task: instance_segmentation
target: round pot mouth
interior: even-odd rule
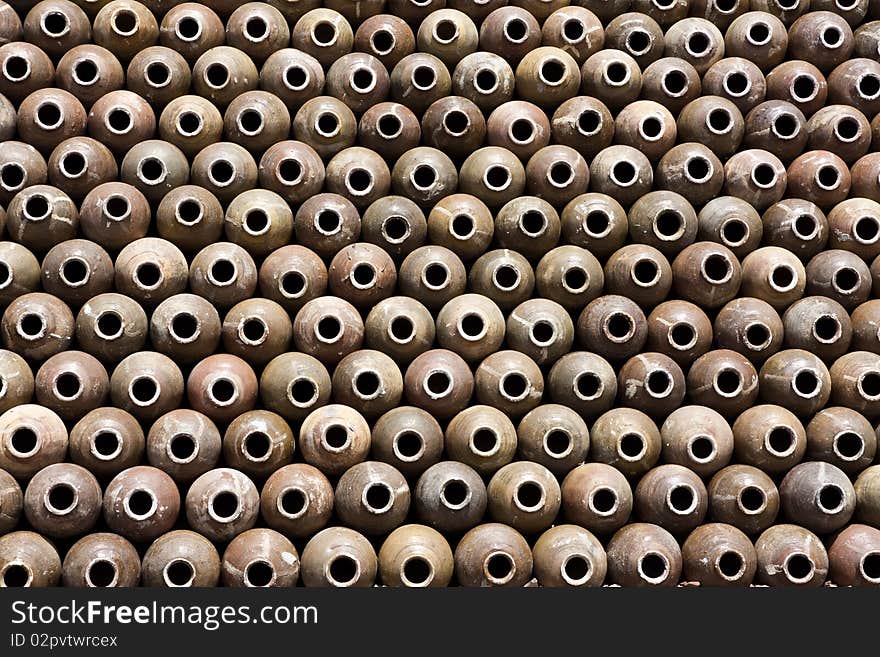
[[[469,438],[469,450],[475,455],[481,458],[489,458],[495,456],[501,449],[501,439],[498,433],[492,427],[477,427],[471,434]]]
[[[252,559],[245,567],[242,574],[245,586],[251,588],[263,588],[273,586],[277,580],[277,573],[275,568],[267,559]]]
[[[553,459],[558,460],[564,459],[570,456],[574,450],[574,441],[571,434],[568,429],[561,427],[553,427],[545,432],[542,438],[542,449],[544,454]]]
[[[486,556],[483,562],[483,575],[488,582],[493,585],[498,586],[504,585],[512,581],[516,574],[517,568],[515,560],[508,552],[501,550],[495,550]]]
[[[217,523],[226,524],[233,522],[242,516],[243,511],[241,499],[237,492],[223,488],[213,492],[213,494],[208,498],[207,511],[210,518]]]
[[[577,373],[572,385],[572,389],[576,397],[584,401],[590,401],[601,398],[605,392],[605,383],[597,373],[589,371]]]
[[[736,502],[737,506],[742,513],[748,516],[755,516],[764,512],[767,507],[767,496],[764,490],[755,485],[747,485],[740,490],[736,498]]]
[[[405,586],[413,588],[422,588],[429,587],[435,579],[435,569],[433,563],[426,557],[419,555],[414,555],[406,558],[400,567],[399,576],[401,581]]]
[[[519,483],[515,488],[512,499],[514,506],[524,513],[534,513],[539,511],[545,507],[547,499],[547,495],[545,487],[538,481],[528,479]]]
[[[784,425],[777,425],[767,430],[764,439],[764,448],[768,453],[777,458],[786,458],[792,455],[795,451],[797,447],[797,436],[795,432],[791,427]]]
[[[119,569],[115,563],[109,559],[97,558],[90,561],[85,570],[84,576],[87,587],[92,588],[106,588],[117,587],[119,580]]]
[[[0,585],[5,588],[19,587],[24,588],[28,588],[32,586],[34,579],[34,573],[30,566],[22,561],[16,559],[5,564],[0,572]]]
[[[589,554],[576,552],[568,555],[564,560],[560,566],[560,577],[570,586],[578,587],[586,585],[590,580],[593,574],[594,566]]]
[[[120,456],[123,450],[124,441],[120,432],[112,428],[101,428],[93,433],[89,438],[89,452],[91,456],[100,461],[108,462],[113,460]]]
[[[641,579],[647,583],[653,585],[659,585],[666,581],[670,575],[670,566],[669,559],[662,553],[655,551],[648,551],[639,558],[637,567],[637,571]]]
[[[648,442],[644,435],[639,432],[629,431],[620,436],[617,442],[617,455],[624,461],[632,463],[636,463],[646,456],[648,448]]]
[[[169,460],[180,465],[184,465],[192,462],[199,456],[199,443],[196,437],[188,432],[183,431],[174,434],[168,441],[165,448],[166,454]]]
[[[331,424],[323,429],[321,436],[321,445],[324,450],[331,453],[341,453],[349,449],[353,441],[353,438],[348,428],[341,424]]]
[[[79,500],[79,496],[75,487],[69,483],[65,482],[58,482],[46,490],[43,496],[43,506],[51,515],[61,517],[68,515],[75,511],[78,505]]]
[[[696,512],[699,505],[699,497],[697,491],[692,485],[685,483],[678,483],[668,489],[666,496],[666,506],[669,511],[678,516],[688,516]]]
[[[844,430],[837,433],[833,438],[832,449],[836,457],[845,462],[856,462],[864,456],[865,452],[865,442],[861,435],[851,430]]]
[[[425,440],[421,434],[414,430],[402,430],[395,435],[392,440],[392,452],[399,461],[407,463],[413,463],[417,462],[424,457],[426,450]]]
[[[533,390],[531,383],[526,375],[521,372],[515,371],[505,373],[499,380],[498,385],[498,391],[502,398],[510,402],[519,402],[528,398]]]
[[[350,587],[356,584],[361,577],[362,569],[360,562],[356,555],[343,551],[339,551],[328,560],[324,567],[324,576],[326,581],[332,586],[340,588]]]
[[[356,372],[352,378],[352,390],[355,396],[363,401],[370,401],[380,397],[386,392],[381,374],[377,370],[369,368],[364,368]]]
[[[436,401],[444,398],[452,394],[454,385],[454,379],[451,372],[443,368],[437,368],[429,371],[424,380],[422,385],[424,393],[431,399]]]
[[[131,380],[128,389],[128,396],[130,401],[135,405],[142,408],[148,407],[156,403],[159,399],[162,393],[161,384],[155,376],[148,374],[143,374]]]
[[[591,512],[596,515],[605,518],[614,516],[620,508],[620,503],[619,496],[613,488],[606,486],[598,486],[591,491],[588,498],[588,507]]]
[[[192,587],[196,576],[196,568],[193,562],[187,558],[179,557],[169,561],[162,570],[162,578],[165,585],[171,588]]]
[[[690,437],[688,441],[687,446],[689,457],[693,462],[703,465],[710,463],[718,457],[718,450],[717,443],[713,437],[705,434],[701,434]]]
[[[335,23],[327,20],[316,22],[313,27],[310,36],[312,43],[319,48],[327,48],[333,46],[337,41],[339,37],[339,30]]]
[[[215,376],[206,387],[206,392],[208,400],[216,407],[223,408],[231,406],[239,400],[240,396],[240,392],[238,382],[226,376]]]
[[[123,508],[127,517],[138,522],[143,522],[153,517],[158,512],[158,501],[153,492],[146,489],[134,489],[127,494],[123,501]]]
[[[746,571],[746,559],[744,555],[737,550],[729,549],[718,556],[715,561],[714,568],[716,572],[720,577],[729,582],[735,582],[742,578]]]
[[[276,508],[279,514],[288,519],[295,520],[304,516],[308,512],[310,505],[310,498],[306,490],[298,486],[288,486],[281,491],[276,500]]]
[[[816,566],[812,558],[804,552],[793,552],[786,557],[782,565],[782,569],[785,576],[788,581],[794,584],[804,584],[811,581],[815,573]]]
[[[395,490],[388,483],[375,481],[367,485],[362,492],[361,498],[361,502],[364,508],[370,513],[375,515],[379,515],[387,513],[393,509],[396,498]]]

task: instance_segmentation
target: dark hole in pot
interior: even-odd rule
[[[357,578],[359,569],[356,561],[351,557],[344,555],[340,555],[333,558],[329,566],[329,570],[330,576],[334,582],[340,585],[345,585],[351,583]]]
[[[20,564],[12,564],[7,567],[3,573],[3,585],[10,588],[26,587],[31,579],[30,573],[26,567]]]
[[[138,516],[144,516],[153,510],[156,500],[151,492],[144,490],[134,490],[128,498],[128,507],[132,513]]]
[[[426,582],[431,578],[432,570],[431,566],[423,557],[412,557],[405,561],[403,568],[403,574],[407,581],[413,584],[422,584]]]
[[[726,278],[730,276],[731,270],[731,265],[727,258],[721,254],[710,254],[704,261],[704,269],[707,278],[710,283],[718,283],[723,282]]]
[[[800,581],[811,577],[814,571],[814,566],[812,560],[807,556],[803,554],[797,553],[788,558],[784,565],[784,570],[791,579]]]
[[[528,509],[533,508],[541,504],[544,494],[543,488],[535,482],[527,481],[518,486],[515,494],[517,500],[521,506]]]
[[[640,568],[645,577],[651,580],[658,580],[665,577],[668,573],[668,568],[665,560],[658,554],[650,553],[641,557],[640,562]]]
[[[66,399],[71,399],[76,397],[83,391],[83,385],[79,376],[72,372],[64,372],[57,377],[55,381],[55,389],[59,397]]]
[[[383,483],[375,483],[368,486],[365,493],[366,504],[372,509],[378,511],[385,510],[391,505],[393,498],[392,492],[388,485]]]
[[[525,376],[517,372],[507,374],[503,377],[501,386],[504,393],[509,397],[514,398],[518,398],[525,394],[529,389],[529,383]]]
[[[462,318],[461,323],[461,332],[466,337],[475,338],[485,331],[486,326],[484,318],[480,315],[475,313],[469,313]]]
[[[612,338],[623,339],[629,337],[633,333],[635,326],[633,319],[630,315],[618,312],[612,314],[609,318],[607,324],[608,333]]]
[[[186,461],[190,459],[195,455],[197,448],[194,437],[184,433],[173,436],[169,444],[169,448],[172,455],[177,459],[181,461]]]
[[[228,284],[235,280],[237,273],[237,268],[233,262],[224,258],[215,260],[210,267],[211,276],[217,284]]]
[[[239,499],[237,495],[230,491],[222,491],[213,497],[210,503],[212,509],[215,515],[219,518],[225,520],[232,519],[239,509]]]
[[[499,441],[497,434],[493,430],[484,427],[477,430],[473,435],[472,440],[475,450],[484,454],[491,453],[497,448]]]
[[[348,431],[344,426],[338,425],[331,425],[326,430],[324,436],[325,441],[331,448],[339,449],[345,446],[349,440],[349,435]]]
[[[434,87],[437,80],[437,74],[433,68],[428,66],[417,66],[413,72],[412,77],[413,82],[419,89],[426,90]]]
[[[687,75],[682,71],[678,69],[672,69],[666,73],[663,79],[663,87],[668,94],[674,95],[678,95],[682,93],[687,89],[688,83]]]
[[[276,575],[272,565],[264,561],[255,561],[247,566],[245,573],[245,580],[253,587],[265,587],[270,585]]]
[[[584,372],[579,375],[575,382],[577,392],[583,397],[590,399],[595,397],[602,391],[603,387],[600,377],[594,373],[590,372]]]
[[[612,512],[618,503],[618,497],[615,491],[609,488],[597,488],[590,497],[592,506],[597,512],[605,514]]]
[[[390,328],[391,335],[396,339],[400,341],[409,341],[414,337],[415,331],[415,326],[410,318],[403,316],[398,316],[391,321]]]
[[[290,387],[291,395],[294,401],[300,404],[307,404],[316,398],[317,390],[315,383],[308,379],[298,379]]]
[[[527,142],[534,138],[535,126],[529,119],[515,119],[511,126],[511,134],[516,141],[521,142]]]
[[[569,450],[572,441],[570,435],[565,431],[560,429],[556,429],[548,432],[545,437],[545,442],[546,450],[550,455],[557,456],[563,455]]]
[[[94,436],[93,443],[95,452],[100,455],[105,457],[109,457],[116,453],[120,447],[120,438],[115,432],[107,431],[101,431]]]
[[[849,293],[856,289],[861,280],[858,271],[850,267],[842,267],[835,272],[834,277],[834,282],[841,292],[845,293]]]
[[[244,446],[245,453],[252,459],[257,460],[262,459],[268,456],[272,449],[272,442],[270,438],[266,433],[259,431],[254,431],[247,435]]]
[[[726,394],[734,394],[740,389],[743,383],[742,376],[739,371],[732,369],[724,369],[718,373],[716,380],[717,387],[720,392]]]
[[[252,209],[244,216],[244,225],[247,230],[253,234],[258,234],[268,229],[270,225],[270,220],[268,215],[264,210],[258,209]]]
[[[396,451],[403,457],[412,458],[418,456],[424,447],[424,441],[421,435],[413,431],[405,431],[397,436],[395,440]]]
[[[167,64],[160,62],[152,62],[145,69],[145,79],[154,86],[159,87],[168,83],[171,77],[171,72]]]
[[[446,482],[443,486],[441,492],[441,499],[445,501],[449,506],[457,507],[465,503],[468,497],[470,491],[469,487],[464,481],[453,479]]]
[[[490,577],[496,580],[503,580],[507,578],[513,573],[515,569],[513,561],[510,556],[504,553],[501,553],[490,556],[486,564],[486,569]]]
[[[718,561],[718,567],[721,574],[729,578],[735,578],[742,572],[744,565],[743,558],[739,553],[731,551],[725,551],[720,557]]]
[[[253,16],[245,22],[245,32],[251,39],[258,40],[264,38],[268,32],[268,26],[265,20],[261,17],[257,16]]]
[[[280,503],[283,510],[287,515],[296,516],[305,509],[307,501],[306,495],[299,489],[289,489],[282,494]]]
[[[211,386],[211,392],[215,400],[220,403],[226,403],[231,401],[236,395],[236,387],[233,382],[225,378],[216,379]]]
[[[83,154],[75,151],[65,154],[61,161],[61,169],[68,177],[75,177],[81,174],[85,171],[87,164],[86,159]],[[115,198],[122,198],[120,197],[112,197]]]
[[[778,454],[786,454],[793,447],[795,440],[793,430],[785,426],[777,426],[770,430],[768,438],[768,443],[772,451]]]
[[[335,317],[322,317],[318,322],[318,335],[327,340],[338,340],[342,334],[342,323]]]
[[[433,372],[427,377],[427,387],[430,392],[435,395],[444,395],[449,393],[452,385],[452,381],[450,376],[447,372],[441,371]]]
[[[157,285],[161,282],[162,278],[161,270],[157,264],[152,262],[146,262],[141,264],[136,268],[134,276],[136,280],[142,287],[151,288]]]
[[[668,394],[673,385],[672,376],[664,370],[654,370],[648,374],[646,381],[646,387],[649,392],[655,395],[661,395]]]
[[[139,168],[141,177],[144,182],[148,184],[155,184],[161,181],[165,175],[165,168],[161,161],[156,158],[145,158],[140,164]]]
[[[56,484],[49,489],[48,496],[48,500],[49,504],[55,512],[64,512],[69,510],[76,504],[76,495],[74,490],[69,484]]]
[[[159,392],[159,389],[156,381],[148,377],[138,377],[131,385],[131,394],[134,400],[144,404],[153,402]]]
[[[74,286],[86,282],[89,277],[89,270],[87,264],[78,258],[71,258],[63,263],[61,270],[62,277],[68,285]]]
[[[216,88],[222,88],[229,82],[230,76],[229,70],[224,64],[218,63],[212,63],[205,69],[205,78],[210,85]]]
[[[746,510],[752,512],[760,511],[766,505],[766,497],[764,491],[759,488],[752,486],[747,486],[741,490],[739,497],[740,505]]]
[[[179,340],[189,340],[196,336],[199,331],[199,321],[195,316],[187,312],[180,312],[173,317],[171,323],[171,335]]]
[[[640,456],[645,450],[645,443],[644,439],[641,435],[633,433],[627,433],[622,436],[619,441],[619,451],[625,456],[629,458],[635,458]]]
[[[376,372],[370,371],[366,371],[358,374],[355,378],[354,385],[357,392],[366,397],[372,396],[379,392],[381,383],[380,379]]]
[[[321,46],[326,46],[331,44],[337,39],[337,28],[331,23],[327,21],[321,21],[314,26],[312,34],[315,42]]]
[[[840,433],[835,439],[835,448],[839,455],[847,459],[855,458],[862,454],[864,450],[864,441],[860,435],[851,431]]]
[[[694,490],[689,486],[674,486],[670,492],[670,504],[673,510],[680,512],[686,512],[694,506],[695,499]]]
[[[401,133],[403,126],[399,117],[391,113],[381,115],[377,122],[377,128],[379,133],[383,138],[390,139],[396,137]]]
[[[434,288],[439,288],[446,285],[449,277],[449,273],[446,267],[439,263],[429,263],[424,270],[424,278],[428,285]]]
[[[713,441],[707,437],[701,436],[693,440],[690,445],[690,452],[694,459],[703,460],[712,457],[715,451],[715,447]]]
[[[687,347],[695,341],[696,335],[695,329],[690,324],[680,323],[673,327],[670,334],[673,345],[679,347]]]
[[[116,579],[117,575],[116,567],[111,561],[100,559],[91,563],[88,569],[88,578],[92,586],[97,587],[110,587]]]

